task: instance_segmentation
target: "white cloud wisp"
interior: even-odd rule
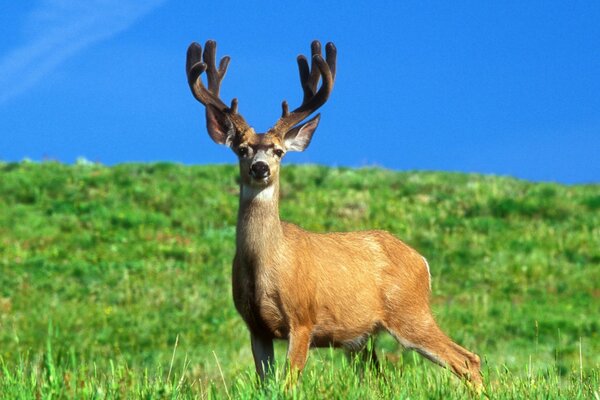
[[[72,0],[43,0],[40,5],[27,16],[24,29],[30,37],[28,41],[0,58],[0,105],[30,89],[67,59],[90,45],[109,38],[125,30],[143,16],[160,5],[166,0],[88,0],[84,1]]]

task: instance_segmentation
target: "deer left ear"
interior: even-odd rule
[[[284,144],[287,151],[302,151],[307,148],[318,125],[320,118],[320,114],[317,114],[315,117],[308,121],[289,130],[284,136]]]

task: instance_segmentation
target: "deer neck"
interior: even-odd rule
[[[279,215],[279,180],[274,180],[270,185],[263,188],[250,186],[242,182],[240,186],[240,201],[237,228],[237,251],[242,253],[245,259],[251,260],[255,263],[262,264],[274,256],[283,243],[283,232]]]

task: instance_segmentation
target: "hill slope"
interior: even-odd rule
[[[168,365],[205,389],[215,380],[215,394],[223,395],[220,381],[235,382],[241,372],[253,371],[246,329],[233,308],[230,291],[231,260],[233,256],[237,207],[237,166],[184,166],[172,164],[129,164],[112,167],[47,163],[0,163],[0,358],[5,370],[0,375],[0,390],[13,390],[4,378],[20,372],[39,376],[38,387],[47,368],[77,369],[86,378],[93,368],[110,372],[114,362],[128,370],[154,370],[161,365],[163,377]],[[504,365],[518,377],[532,371],[569,379],[580,379],[580,374],[597,382],[600,368],[600,286],[600,185],[570,186],[543,183],[537,184],[501,177],[429,172],[394,172],[378,169],[347,169],[310,166],[286,166],[282,173],[281,217],[314,231],[386,229],[426,255],[432,269],[434,310],[443,329],[458,342],[482,355],[490,382]],[[411,369],[414,362],[429,371],[429,366],[402,352],[391,338],[383,335],[375,345],[387,354],[391,368]],[[343,363],[337,354],[330,361],[327,351],[313,352],[307,369],[318,375],[330,363]],[[276,351],[281,362],[285,349],[281,344]],[[171,361],[177,336],[177,357]]]

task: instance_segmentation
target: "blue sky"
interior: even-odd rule
[[[278,118],[283,98],[295,108],[303,98],[294,57],[309,53],[311,40],[333,41],[338,49],[338,72],[333,95],[321,110],[322,120],[307,152],[286,155],[286,162],[352,166],[379,166],[399,170],[445,170],[516,176],[524,179],[570,183],[600,182],[600,2],[507,1],[503,2],[278,2],[256,1],[243,4],[229,1],[35,0],[3,3],[0,12],[0,160],[51,159],[72,163],[80,156],[109,165],[122,162],[164,160],[194,164],[234,162],[234,156],[225,148],[214,144],[206,134],[203,109],[190,94],[184,71],[186,47],[193,41],[218,40],[218,54],[233,57],[220,94],[227,101],[238,96],[242,115],[260,132],[270,127]]]

